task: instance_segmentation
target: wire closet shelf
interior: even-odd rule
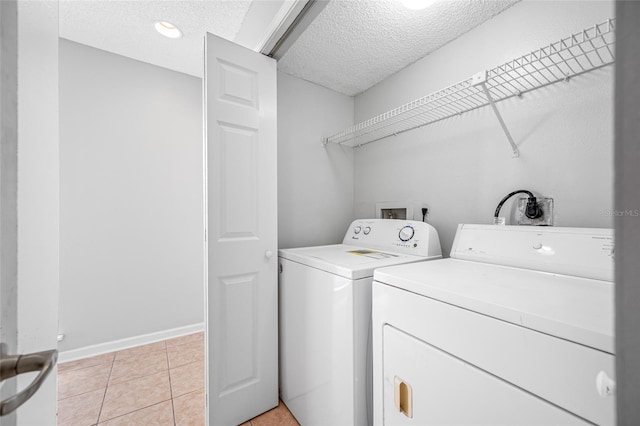
[[[614,49],[615,41],[615,19],[608,20],[484,72],[479,73],[465,80],[413,101],[353,126],[324,140],[324,144],[333,143],[357,147],[449,118],[543,87],[610,65],[615,61]]]

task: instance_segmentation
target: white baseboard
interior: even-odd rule
[[[103,343],[66,351],[59,353],[58,362],[60,363],[82,359],[111,352],[127,349],[133,347],[156,342],[198,332],[204,331],[204,323],[195,324],[161,331]]]

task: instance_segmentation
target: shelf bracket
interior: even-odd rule
[[[504,121],[495,104],[495,102],[491,94],[486,85],[486,72],[487,71],[475,74],[472,78],[473,84],[475,86],[481,86],[489,104],[492,108],[500,125],[508,140],[511,146],[513,153],[513,157],[515,158],[519,157],[519,150],[512,137]]]

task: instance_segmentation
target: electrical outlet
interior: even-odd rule
[[[429,206],[425,203],[424,203],[420,205],[418,209],[417,208],[420,217],[418,220],[426,222],[428,222],[428,219],[430,215],[430,210]],[[426,213],[423,218],[423,213],[424,209],[426,209]]]
[[[553,226],[553,198],[540,197],[536,197],[539,206],[543,213],[541,217],[533,219],[526,217],[525,213],[528,197],[523,197],[518,199],[517,209],[515,214],[516,218],[516,224],[521,225]]]

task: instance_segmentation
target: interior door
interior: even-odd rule
[[[206,207],[207,273],[206,297],[207,357],[207,408],[208,424],[239,424],[276,406],[278,402],[277,303],[277,241],[276,62],[272,59],[208,33],[205,42],[205,75],[204,82]]]
[[[49,376],[41,382],[38,392],[16,410],[0,418],[0,425],[51,425],[56,423],[56,384],[53,360],[55,356],[58,308],[59,185],[58,140],[58,1],[30,2],[3,0],[0,4],[1,36],[0,65],[2,77],[0,84],[1,135],[0,164],[0,336],[2,355],[2,377],[6,378],[0,386],[0,413],[7,409],[16,392],[34,388],[34,373],[13,376],[10,371],[30,369],[15,356],[50,350]]]

